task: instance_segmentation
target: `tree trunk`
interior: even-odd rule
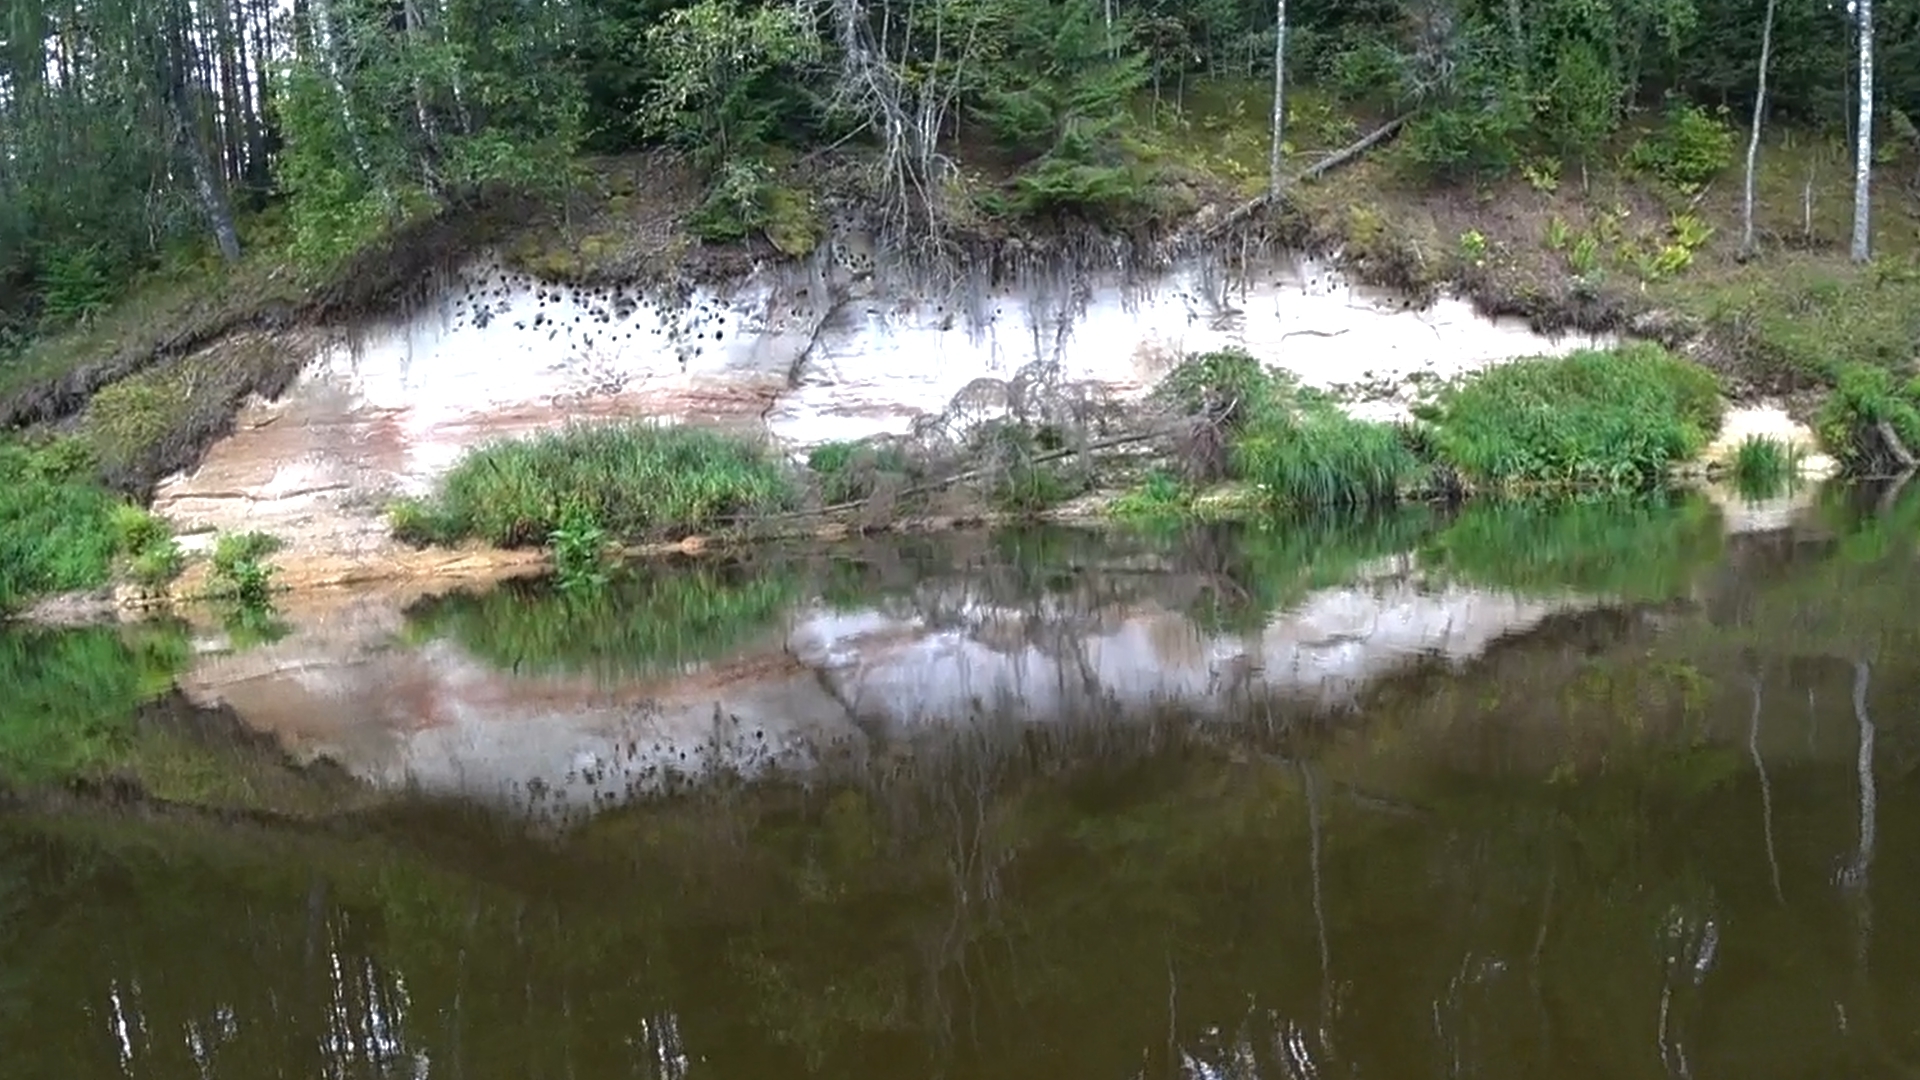
[[[178,153],[186,158],[201,208],[222,255],[229,262],[237,261],[241,254],[232,208],[199,125],[200,116],[194,104],[192,73],[197,68],[193,56],[192,30],[184,0],[169,9],[166,60],[167,109]]]
[[[1754,102],[1749,141],[1746,158],[1742,211],[1742,232],[1741,257],[1751,257],[1755,249],[1754,211],[1757,161],[1764,114],[1767,106],[1767,83],[1771,57],[1773,26],[1777,0],[1768,0],[1764,18],[1756,97]]]
[[[1855,198],[1851,252],[1852,261],[1864,263],[1871,258],[1870,227],[1871,168],[1873,153],[1873,134],[1872,113],[1874,70],[1872,0],[1855,0],[1859,37],[1858,70],[1858,118],[1856,126]]]
[[[1287,25],[1285,0],[1276,0],[1276,39],[1274,57],[1274,97],[1272,111],[1269,196],[1270,201],[1276,201],[1280,198],[1283,179],[1282,163],[1285,111],[1285,45]]]

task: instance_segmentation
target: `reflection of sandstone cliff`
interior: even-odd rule
[[[447,641],[401,644],[402,617],[379,604],[337,610],[276,644],[238,655],[208,655],[184,683],[196,700],[229,704],[251,725],[277,734],[296,754],[329,756],[371,782],[580,810],[723,768],[752,776],[769,768],[798,769],[843,757],[862,761],[872,739],[924,739],[992,709],[1037,725],[1097,716],[1122,724],[1170,704],[1203,719],[1231,720],[1250,698],[1283,699],[1313,710],[1343,707],[1369,682],[1426,657],[1466,661],[1501,636],[1525,630],[1555,612],[1591,606],[1580,600],[1532,600],[1425,582],[1398,571],[1316,593],[1250,635],[1209,633],[1149,596],[1121,605],[1106,599],[1077,610],[1072,600],[1051,596],[1019,609],[983,603],[965,586],[930,588],[920,603],[841,612],[810,606],[790,613],[756,642],[679,674],[600,681],[586,676],[522,675],[488,666]]]

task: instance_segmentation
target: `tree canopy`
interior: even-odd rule
[[[877,205],[906,217],[937,204],[966,148],[1011,170],[988,213],[1101,215],[1123,208],[1142,186],[1131,166],[1144,98],[1172,107],[1197,79],[1236,77],[1251,89],[1273,71],[1277,5],[1261,0],[295,0],[9,0],[0,19],[0,336],[80,319],[112,301],[130,277],[186,250],[238,257],[246,226],[310,264],[333,262],[409,216],[458,204],[495,185],[527,189],[563,184],[579,154],[683,146],[713,185],[702,219],[713,236],[739,235],[771,211],[770,163],[833,145],[873,151]],[[1287,77],[1381,112],[1417,111],[1405,134],[1406,156],[1439,178],[1500,173],[1539,153],[1585,162],[1638,110],[1679,110],[1678,117],[1753,109],[1768,4],[1761,0],[1296,0],[1287,13]],[[1776,116],[1844,135],[1855,121],[1857,44],[1851,4],[1789,0],[1775,12],[1767,99]],[[1920,0],[1882,0],[1875,13],[1874,98],[1892,146],[1920,138]],[[1727,150],[1680,140],[1651,149],[1677,177]]]

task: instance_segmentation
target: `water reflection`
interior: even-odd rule
[[[1169,708],[1228,726],[1292,715],[1352,711],[1381,679],[1429,664],[1457,669],[1501,641],[1585,612],[1628,609],[1680,599],[1721,560],[1726,539],[1710,500],[1681,498],[1557,507],[1474,505],[1455,515],[1415,507],[1395,514],[1145,536],[1057,529],[763,556],[749,563],[644,567],[589,595],[520,585],[430,602],[398,618],[389,610],[333,621],[246,654],[201,662],[184,684],[197,701],[227,703],[250,723],[374,782],[497,800],[568,820],[715,774],[744,777],[852,768],[1017,713],[1022,723],[1135,722]]]
[[[0,1056],[6,1076],[175,1078],[976,1077],[1527,1077],[1903,1076],[1920,1067],[1920,914],[1904,899],[1920,882],[1919,576],[1916,501],[1818,502],[1788,529],[1728,535],[1699,503],[1379,519],[1296,532],[1103,539],[1049,532],[821,553],[624,582],[591,601],[510,591],[302,624],[278,642],[195,657],[182,627],[158,639],[17,637],[7,747],[83,748],[37,718],[76,716],[55,681],[98,669],[96,730],[123,747],[165,746],[205,790],[280,798],[258,775],[220,787],[203,751],[223,729],[161,692],[170,674],[241,721],[340,756],[387,796],[306,824],[163,812],[134,816],[19,808],[0,820]],[[731,750],[732,779],[640,801],[608,758],[731,746],[759,730],[763,769]],[[571,774],[562,830],[531,828],[499,791]]]
[[[0,849],[29,900],[0,930],[0,963],[17,976],[0,1023],[11,1075],[171,1077],[1010,1076],[1166,1077],[1895,1075],[1920,1056],[1909,1018],[1920,1001],[1909,967],[1920,929],[1911,905],[1881,901],[1870,940],[1830,868],[1859,853],[1853,765],[1784,760],[1774,767],[1777,857],[1789,904],[1776,898],[1756,820],[1757,778],[1739,773],[1701,787],[1678,775],[1598,764],[1565,781],[1502,776],[1497,747],[1470,773],[1401,752],[1287,738],[1215,747],[1165,730],[1156,746],[1033,748],[986,763],[968,754],[846,787],[741,791],[616,812],[557,843],[434,806],[386,813],[353,831],[267,834],[233,827],[13,819],[0,832]],[[1914,845],[1880,845],[1865,893],[1920,884]],[[1879,776],[1878,824],[1902,835],[1920,822],[1911,787]],[[1751,699],[1742,686],[1724,704],[1743,719]],[[1888,705],[1904,688],[1870,688],[1870,705]]]

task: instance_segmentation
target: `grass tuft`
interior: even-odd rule
[[[574,426],[526,439],[498,442],[473,452],[456,465],[432,500],[401,502],[389,511],[395,536],[409,542],[450,544],[471,538],[509,549],[547,544],[568,508],[576,508],[617,539],[676,538],[789,506],[795,501],[791,480],[773,456],[747,441],[707,429],[661,426],[648,421]]]
[[[1394,426],[1355,420],[1330,407],[1315,407],[1293,414],[1273,412],[1252,420],[1233,449],[1234,468],[1240,477],[1254,484],[1272,506],[1300,509],[1333,507],[1352,508],[1389,503],[1397,499],[1404,484],[1419,471],[1420,465]]]
[[[1737,489],[1745,498],[1758,499],[1772,497],[1790,485],[1798,475],[1801,457],[1799,448],[1767,436],[1750,435],[1737,447],[1732,464],[1732,478]]]

